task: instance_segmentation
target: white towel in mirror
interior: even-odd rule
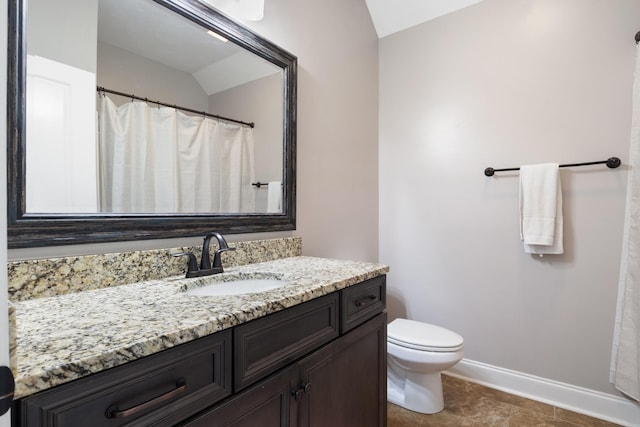
[[[271,181],[268,185],[267,209],[267,213],[281,213],[282,211],[281,205],[282,199],[282,186],[280,181]]]

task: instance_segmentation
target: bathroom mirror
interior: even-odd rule
[[[63,20],[54,19],[50,3],[45,0],[11,0],[10,5],[8,65],[9,138],[8,151],[8,243],[11,248],[202,235],[211,230],[230,233],[295,230],[296,57],[201,2],[193,0],[65,0],[72,8],[54,5]],[[208,121],[208,125],[226,132],[251,133],[255,150],[251,155],[254,169],[240,178],[232,173],[231,184],[250,190],[242,196],[250,204],[205,204],[217,190],[202,184],[201,172],[190,170],[175,173],[179,182],[196,175],[188,191],[173,189],[166,166],[177,163],[148,141],[156,139],[139,135],[108,151],[94,138],[105,130],[103,97],[107,96],[114,116],[121,116],[120,105],[141,109],[131,116],[179,114],[189,123]],[[118,152],[143,141],[152,148],[141,149],[144,164],[150,163],[150,150],[161,151],[155,187],[161,190],[151,197],[152,188],[137,188],[125,198],[134,202],[116,206],[102,196],[107,179],[101,162],[109,153]],[[55,70],[53,81],[69,80],[69,87],[88,75],[87,83],[76,91],[85,102],[73,101],[66,104],[89,106],[81,109],[47,108],[46,90],[37,78],[44,62],[44,70]],[[148,171],[136,174],[128,159],[112,192],[118,196],[130,184],[150,181]],[[229,154],[202,144],[222,166],[206,164],[204,170],[226,175]],[[44,127],[53,110],[59,115],[64,110],[63,122],[73,130]],[[150,134],[184,134],[166,125],[146,124]],[[73,144],[55,145],[55,133],[79,135]],[[159,208],[138,201],[161,198],[182,200]],[[74,192],[90,202],[63,202]],[[266,209],[267,190],[270,205],[275,193],[278,207]],[[181,152],[195,143],[190,139],[177,150]],[[189,152],[187,157],[201,159],[203,154]],[[138,76],[127,74],[131,68],[138,70]],[[188,93],[205,92],[199,99]],[[180,86],[179,80],[191,80],[186,86]],[[45,121],[37,121],[44,111]],[[255,129],[247,125],[255,121]],[[82,76],[75,77],[76,68]]]

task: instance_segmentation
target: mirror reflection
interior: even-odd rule
[[[26,67],[26,213],[38,214],[91,213],[153,214],[158,213],[282,213],[283,181],[283,72],[281,68],[227,41],[219,35],[150,0],[66,0],[62,1],[29,0]],[[54,17],[62,12],[76,25],[62,26]]]

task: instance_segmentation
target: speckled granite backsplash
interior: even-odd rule
[[[200,259],[201,247],[182,247],[176,248],[47,259],[8,262],[9,292],[9,299],[14,302],[43,297],[49,297],[74,292],[97,289],[149,280],[159,279],[184,274],[187,268],[187,260],[183,257],[172,257],[172,253],[191,251]],[[236,250],[223,253],[223,266],[228,267],[237,266],[302,255],[302,242],[300,238],[283,238],[285,239],[262,240],[230,243]],[[218,247],[212,242],[212,252]]]

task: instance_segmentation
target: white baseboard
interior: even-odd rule
[[[575,386],[470,360],[464,359],[455,366],[446,371],[447,374],[489,387],[589,416],[629,427],[640,427],[640,405],[621,397]]]

